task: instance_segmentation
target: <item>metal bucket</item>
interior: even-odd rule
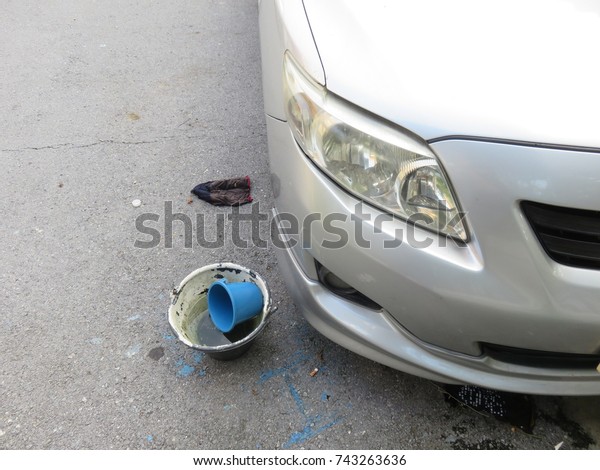
[[[211,265],[200,268],[189,274],[171,294],[171,304],[168,310],[168,321],[179,340],[188,346],[204,352],[215,359],[224,360],[236,359],[247,351],[264,328],[271,314],[275,310],[272,306],[272,300],[266,282],[255,272],[243,266],[225,262]],[[264,298],[263,309],[258,315],[238,325],[230,333],[223,333],[215,327],[208,314],[207,293],[211,284],[220,279],[225,279],[229,282],[252,282],[260,288]]]

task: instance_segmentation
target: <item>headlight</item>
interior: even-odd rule
[[[435,155],[425,142],[408,132],[385,122],[327,92],[325,88],[316,83],[303,71],[287,51],[284,60],[284,90],[287,119],[296,141],[311,160],[341,186],[359,198],[406,220],[419,222],[429,229],[466,241],[467,235],[460,210],[449,183]]]

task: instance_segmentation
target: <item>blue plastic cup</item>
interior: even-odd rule
[[[262,292],[258,286],[251,282],[240,282],[228,283],[226,279],[221,279],[211,284],[208,293],[208,308],[210,316],[217,329],[225,333],[229,332],[237,325],[259,314],[263,308],[263,296]]]

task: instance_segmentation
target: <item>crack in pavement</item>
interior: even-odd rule
[[[166,136],[153,140],[131,141],[121,141],[109,139],[101,140],[91,143],[85,144],[65,143],[49,145],[37,147],[27,147],[8,149],[0,149],[1,152],[21,152],[31,150],[35,151],[46,150],[51,150],[63,148],[76,149],[83,148],[87,148],[99,145],[113,144],[122,145],[141,145],[157,143],[181,138],[192,139],[202,137],[200,136],[186,136],[182,135],[180,136]]]

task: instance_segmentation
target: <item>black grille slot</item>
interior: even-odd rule
[[[594,370],[600,363],[600,354],[578,354],[560,353],[523,349],[492,344],[482,344],[483,353],[494,359],[507,363],[524,366],[539,368],[570,369],[583,369]]]
[[[335,274],[315,260],[315,264],[317,269],[318,278],[322,285],[335,294],[348,300],[357,303],[361,306],[375,310],[380,310],[383,308],[360,292],[347,284],[344,286],[340,285],[339,281],[343,282]],[[333,275],[333,279],[337,278],[339,282],[332,283],[330,275]]]
[[[556,262],[571,266],[592,269],[600,269],[600,211],[595,211],[567,208],[531,202],[522,202],[521,207],[546,253]]]

